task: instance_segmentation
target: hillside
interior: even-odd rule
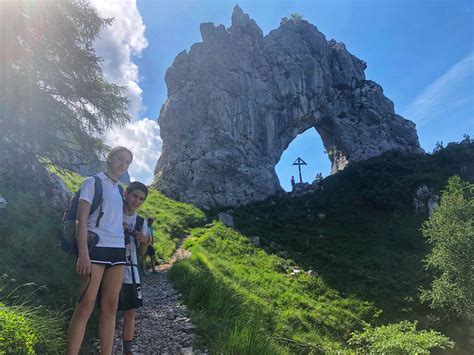
[[[368,323],[372,327],[393,324],[385,340],[405,333],[407,343],[418,343],[415,339],[429,336],[407,331],[400,321],[418,322],[417,329],[436,329],[456,342],[455,353],[465,353],[468,347],[466,325],[455,321],[448,321],[419,301],[419,287],[429,287],[432,275],[424,270],[422,262],[429,249],[419,229],[427,216],[415,214],[413,202],[416,189],[425,184],[438,194],[444,188],[449,177],[456,174],[468,181],[474,181],[474,143],[460,144],[452,144],[432,155],[404,155],[392,153],[356,164],[325,180],[325,190],[296,196],[288,194],[273,197],[259,203],[236,209],[233,214],[236,224],[235,231],[218,223],[207,229],[196,230],[186,244],[194,258],[177,264],[172,270],[172,277],[186,297],[186,302],[193,310],[204,341],[212,343],[216,351],[226,352],[235,346],[239,353],[259,353],[251,350],[257,344],[263,344],[260,352],[309,352],[336,351],[348,348],[352,331],[363,329]],[[250,240],[258,236],[262,246],[255,247]]]

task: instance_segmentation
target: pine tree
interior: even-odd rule
[[[39,160],[51,162],[57,166],[68,168],[75,153],[96,157],[102,153],[105,147],[101,138],[105,131],[114,125],[123,126],[130,118],[127,112],[128,102],[123,88],[105,81],[101,68],[101,58],[97,57],[93,47],[94,40],[102,29],[111,23],[112,19],[101,19],[86,2],[79,0],[50,1],[46,0],[0,1],[0,57],[0,179],[15,178],[11,169],[30,166]]]

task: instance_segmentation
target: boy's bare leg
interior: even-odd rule
[[[135,328],[135,323],[136,309],[129,309],[131,310],[126,310],[123,315],[124,317],[122,332],[122,338],[124,342],[133,340]]]
[[[113,341],[116,319],[116,315],[118,304],[119,293],[122,285],[124,266],[122,265],[118,265],[109,268],[105,271],[102,282],[101,301],[101,307],[99,323],[99,335],[101,346],[101,354],[112,354]]]
[[[89,277],[84,277],[80,279],[80,294],[82,294],[87,286],[87,289],[84,294],[80,303],[77,303],[72,317],[69,326],[67,340],[67,344],[66,355],[75,355],[79,353],[84,336],[88,320],[94,308],[95,302],[104,272],[105,268],[103,265],[91,264],[91,269],[90,284],[89,281]]]

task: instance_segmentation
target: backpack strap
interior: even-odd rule
[[[92,202],[90,211],[90,215],[93,214],[102,203],[103,199],[103,192],[101,179],[98,176],[94,175],[93,177],[95,181],[95,189],[94,196]]]
[[[122,185],[121,186],[119,182],[118,186],[118,190],[119,188],[120,195],[123,201],[124,197],[124,191]]]
[[[103,196],[103,189],[101,179],[96,175],[94,175],[95,185],[95,190],[94,197],[92,202],[90,215],[95,212],[95,211],[99,206],[99,215],[97,219],[95,227],[99,227],[100,221],[104,214],[102,210]]]

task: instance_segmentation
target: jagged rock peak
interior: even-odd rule
[[[280,26],[265,36],[254,21],[236,5],[232,15],[232,27],[226,28],[209,23],[201,24],[203,42],[194,44],[189,53],[183,52],[178,55],[166,75],[168,98],[160,113],[160,124],[163,147],[155,172],[156,186],[168,196],[204,207],[240,205],[263,199],[282,190],[274,169],[286,147],[301,133],[313,127],[319,134],[332,165],[332,173],[342,170],[347,164],[379,155],[389,150],[399,150],[405,152],[422,152],[414,124],[395,113],[393,104],[384,94],[381,86],[365,78],[366,63],[349,52],[344,44],[326,38],[315,26],[306,21],[283,20]]]
[[[231,22],[232,24],[228,31],[231,33],[240,33],[245,32],[252,35],[256,37],[263,37],[263,32],[254,20],[250,18],[248,14],[244,13],[242,9],[237,5],[236,5],[233,10]]]

